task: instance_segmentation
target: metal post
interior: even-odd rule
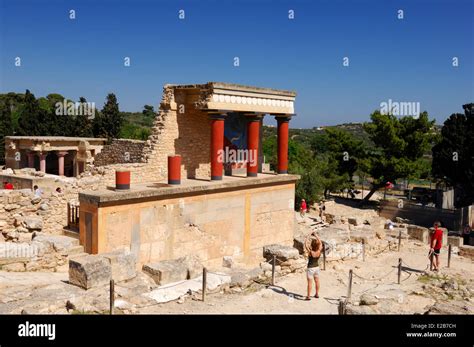
[[[326,270],[326,247],[324,243],[323,244],[323,270]]]
[[[362,239],[362,254],[363,260],[365,263],[365,239]]]
[[[113,314],[114,304],[115,295],[114,290],[114,281],[112,278],[110,281],[110,315],[112,315]]]
[[[400,252],[401,244],[401,230],[399,230],[398,245],[398,252]]]
[[[276,257],[277,256],[273,255],[272,264],[272,286],[276,285],[275,284],[275,271],[276,261]]]
[[[451,258],[452,246],[450,243],[448,246],[448,263],[447,267],[449,268],[450,266]]]
[[[351,268],[349,271],[349,282],[348,287],[347,300],[349,301],[351,297],[352,285],[353,270]]]
[[[202,289],[202,300],[204,303],[205,299],[207,286],[207,270],[204,266],[203,271]]]
[[[400,284],[401,280],[402,263],[402,258],[399,258],[398,267],[398,284]]]

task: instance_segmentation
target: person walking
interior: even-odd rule
[[[307,280],[307,295],[305,300],[309,301],[311,299],[312,285],[314,280],[315,286],[315,298],[319,298],[320,282],[319,277],[320,273],[319,260],[323,246],[321,241],[318,236],[313,233],[310,237],[305,243],[305,250],[308,256],[308,262],[306,274]]]

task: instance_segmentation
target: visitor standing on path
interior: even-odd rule
[[[430,261],[433,266],[433,271],[439,271],[439,260],[440,252],[442,245],[442,241],[443,233],[441,229],[438,227],[440,227],[440,223],[435,221],[434,226],[434,231],[431,235],[430,240],[430,250],[429,255]]]
[[[312,283],[314,279],[316,289],[315,298],[319,298],[320,281],[319,280],[320,270],[319,263],[319,259],[321,255],[322,247],[322,243],[318,236],[314,233],[305,241],[305,252],[308,256],[308,262],[306,274],[307,276],[307,295],[305,300],[310,300],[312,288]]]

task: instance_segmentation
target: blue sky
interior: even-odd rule
[[[441,124],[451,113],[462,112],[462,103],[474,102],[474,17],[474,0],[399,0],[333,1],[301,0],[286,1],[148,0],[0,0],[0,92],[23,92],[29,88],[37,97],[56,92],[75,100],[82,96],[102,107],[107,93],[115,92],[123,111],[141,111],[144,104],[158,105],[164,83],[203,83],[209,81],[219,81],[293,90],[297,91],[296,108],[297,115],[292,122],[292,127],[310,127],[368,120],[369,114],[385,101],[420,102],[422,110],[426,110]],[[131,57],[131,67],[124,67],[123,57]],[[76,10],[76,20],[69,20],[69,9]],[[22,67],[14,67],[15,57],[21,57]],[[459,67],[452,67],[452,57],[459,57]],[[185,9],[185,20],[178,19],[179,9]],[[404,10],[404,20],[397,19],[398,9]],[[295,10],[295,19],[288,20],[289,9]],[[240,57],[240,67],[233,67],[234,57]],[[343,67],[343,57],[349,57],[349,67]]]

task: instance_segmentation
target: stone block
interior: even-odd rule
[[[474,246],[466,245],[464,245],[459,247],[459,255],[473,259],[474,259]]]
[[[458,236],[448,236],[448,245],[451,245],[455,247],[459,247],[463,245],[463,238]]]
[[[429,231],[427,228],[414,225],[408,225],[407,227],[407,231],[410,238],[415,239],[427,244],[429,243]]]
[[[285,261],[289,259],[296,259],[300,256],[299,255],[298,249],[297,249],[293,247],[276,244],[271,244],[273,245],[268,245],[263,247],[263,256],[268,260],[272,259],[274,255],[278,259],[282,261]]]
[[[152,277],[155,282],[160,285],[184,280],[196,277],[202,272],[202,267],[198,261],[198,260],[193,257],[184,257],[172,260],[167,260],[143,265],[143,271]]]
[[[136,277],[136,260],[134,255],[130,253],[123,251],[116,251],[108,253],[102,254],[101,256],[109,260],[111,267],[112,275],[112,279],[117,282],[124,281]]]
[[[75,258],[69,260],[69,283],[87,289],[104,285],[109,284],[112,276],[112,269],[109,260],[101,256],[95,255],[87,255]]]
[[[43,222],[42,218],[35,216],[28,216],[23,219],[22,223],[26,229],[27,228],[29,230],[41,230],[43,227]]]

